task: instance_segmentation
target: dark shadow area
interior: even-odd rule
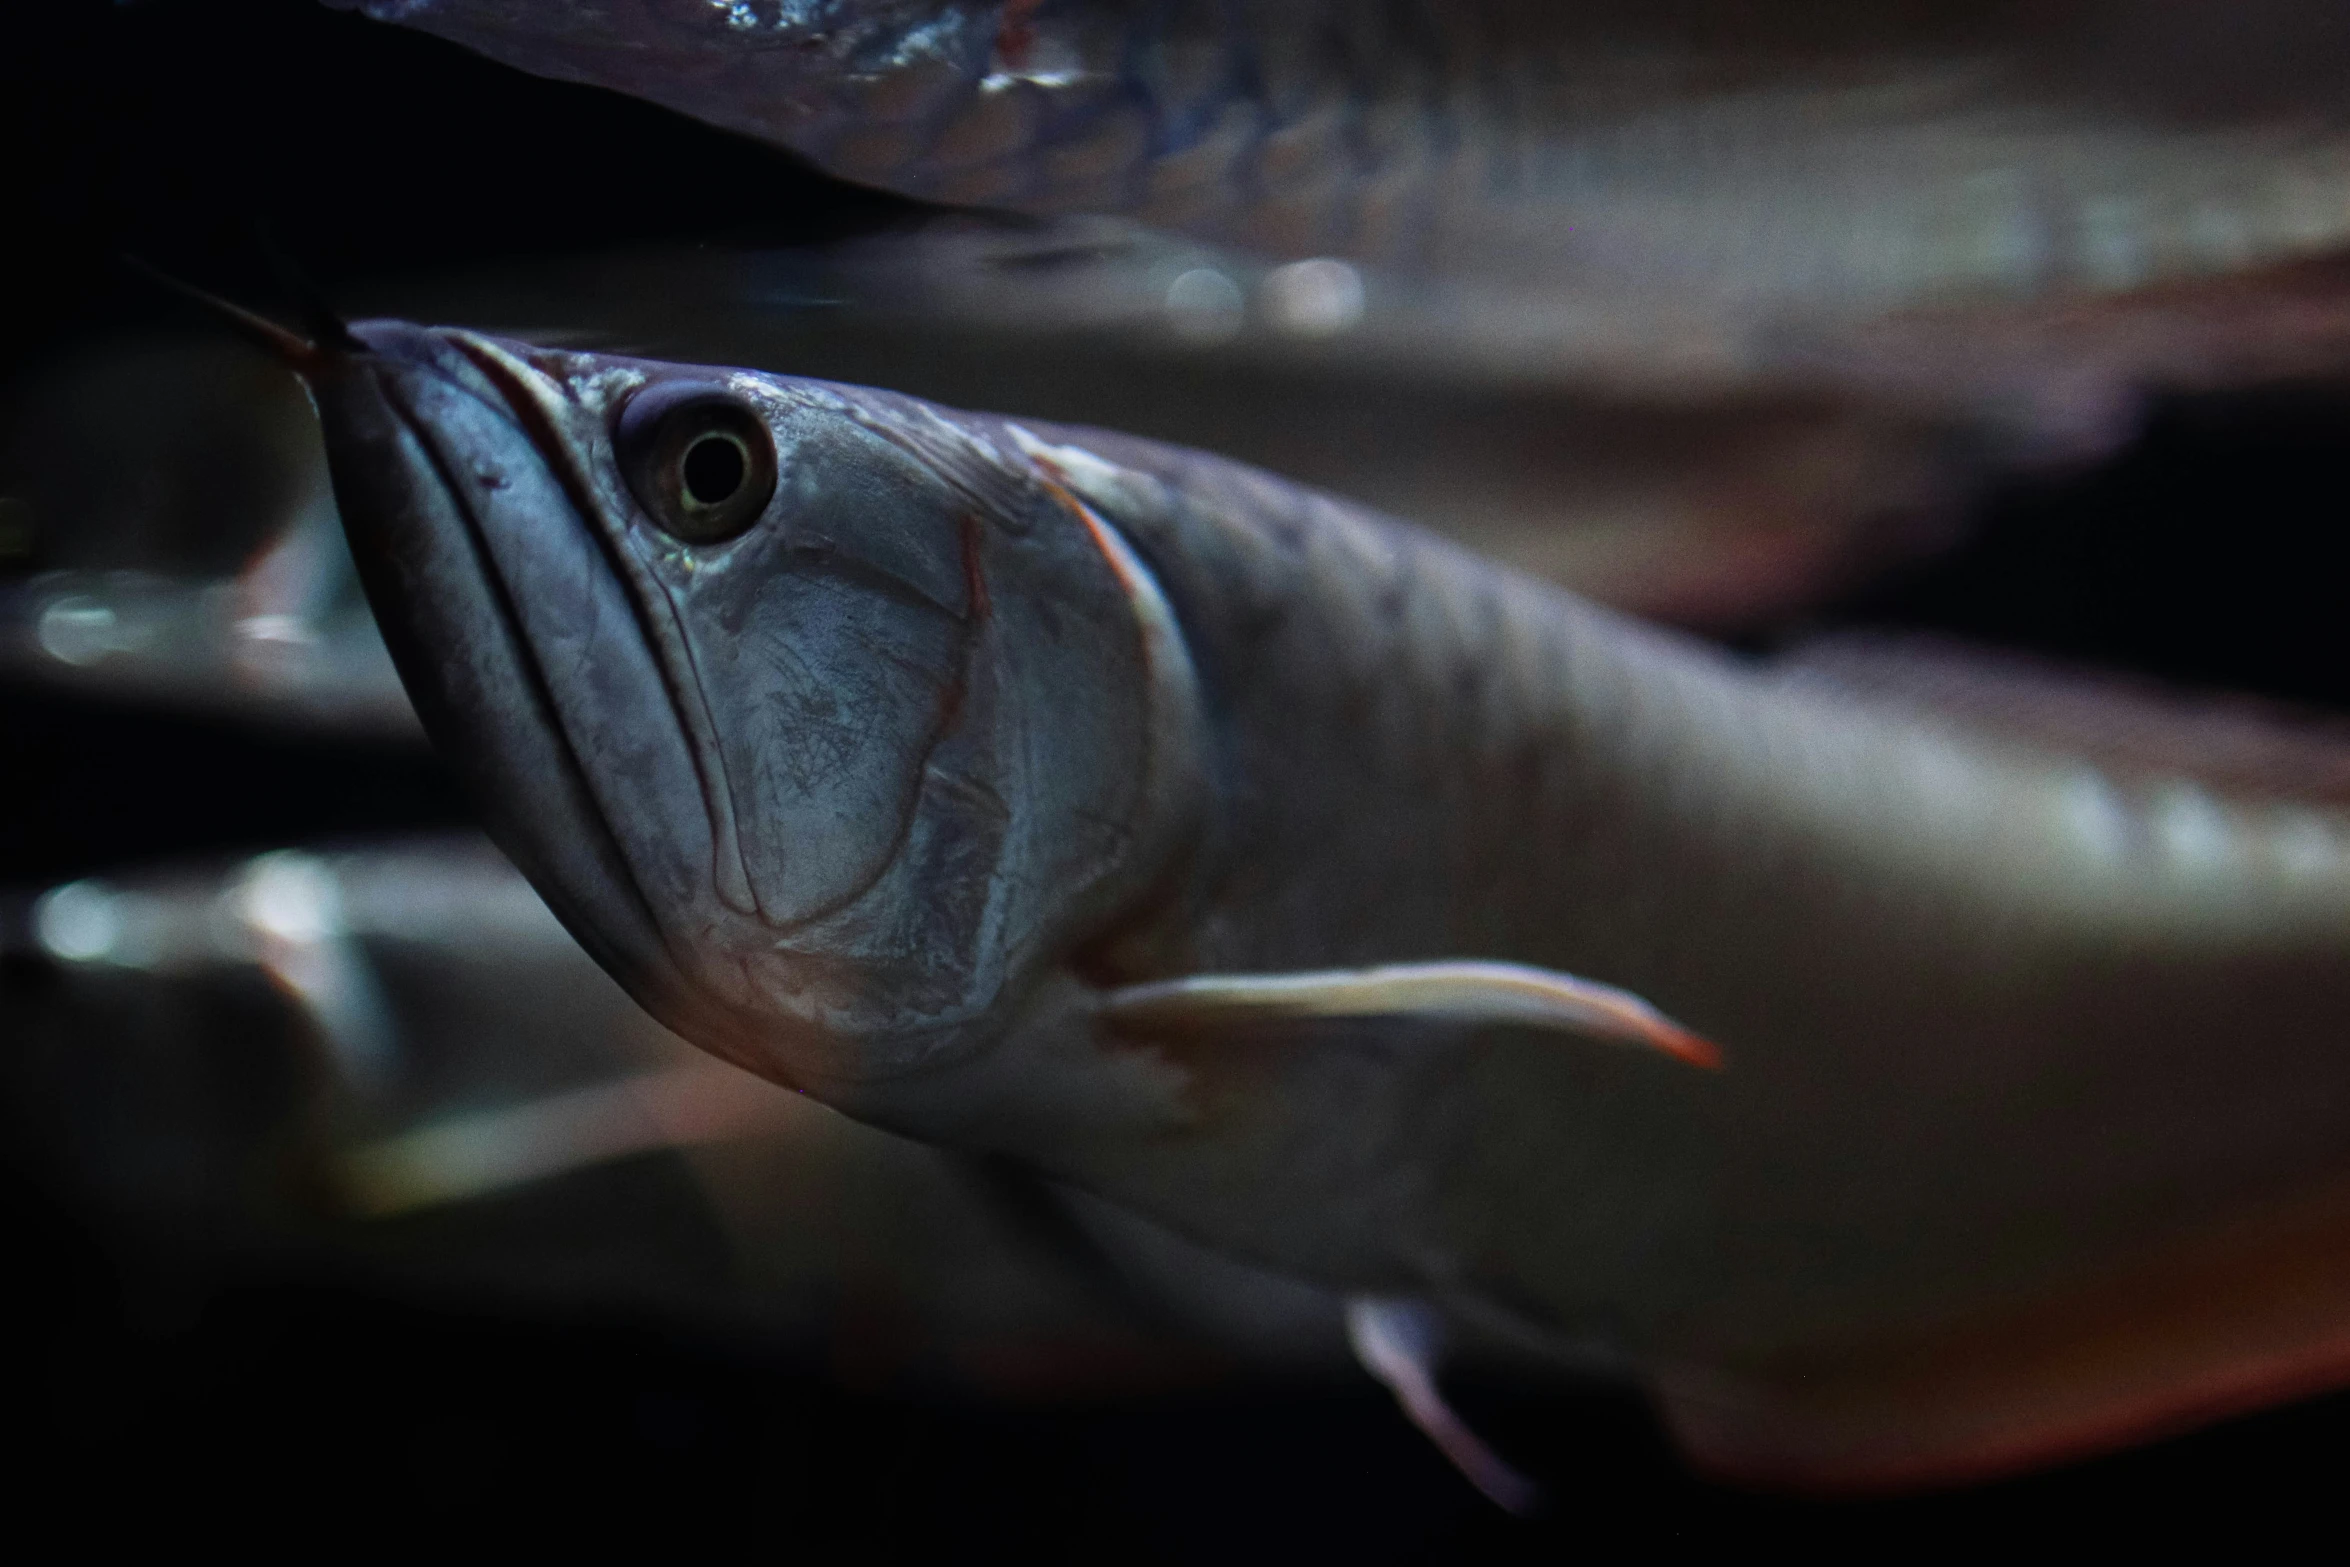
[[[342,742],[290,729],[232,726],[131,703],[93,702],[0,684],[0,732],[6,732],[10,761],[0,773],[0,884],[20,887],[176,856],[263,849],[289,842],[321,842],[466,824],[472,817],[453,779],[432,753],[412,744]]]
[[[2321,383],[2174,399],[2158,405],[2140,438],[2094,470],[2015,487],[1987,503],[1966,546],[1896,581],[1881,584],[1823,618],[1835,623],[1926,630],[2199,686],[2220,687],[2337,708],[2350,708],[2350,617],[2343,614],[2343,586],[2350,577],[2350,388]]]
[[[767,1542],[793,1560],[1537,1562],[1598,1550],[1833,1548],[1934,1552],[2036,1543],[2114,1548],[2226,1535],[2244,1542],[2323,1523],[2350,1405],[2336,1397],[2056,1474],[1927,1498],[1826,1503],[1741,1494],[1691,1479],[1632,1397],[1463,1385],[1461,1404],[1551,1490],[1545,1517],[1512,1521],[1469,1492],[1373,1388],[1262,1383],[1140,1400],[1018,1406],[859,1387],[810,1366],[643,1318],[517,1311],[417,1298],[377,1279],[214,1257],[200,1269],[156,1253],[121,1257],[16,1181],[4,1217],[24,1280],[10,1399],[29,1449],[15,1474],[35,1513],[78,1519],[92,1539],[185,1531],[264,1539],[324,1513],[382,1533],[492,1524],[562,1539],[626,1526],[679,1542],[703,1537]]]
[[[772,244],[810,241],[887,223],[906,204],[824,179],[788,158],[649,106],[579,87],[525,77],[413,31],[379,25],[309,0],[62,0],[10,8],[0,20],[0,205],[13,281],[0,315],[0,363],[13,363],[81,328],[119,329],[184,309],[118,264],[126,251],[240,299],[273,304],[286,296],[261,234],[330,291],[339,278],[663,239]]]

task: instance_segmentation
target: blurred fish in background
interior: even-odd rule
[[[364,13],[437,33],[523,69],[626,91],[796,152],[839,176],[924,200],[1036,214],[1111,213],[1278,262],[1337,257],[1429,299],[1453,358],[1686,397],[1760,384],[1853,382],[1938,403],[1997,398],[2028,426],[2093,428],[2134,373],[2314,348],[2306,303],[2240,304],[2221,344],[2202,342],[2171,286],[2288,268],[2341,247],[2349,148],[2337,102],[2350,73],[2350,28],[2330,8],[2282,0],[2064,0],[2057,4],[1555,4],[1540,0],[1252,0],[1168,4],[1105,0],[945,0],[941,3],[641,0],[583,9],[554,0],[346,0]],[[1267,303],[1302,320],[1339,321],[1354,290],[1290,273]],[[2035,309],[2094,302],[2093,319],[2053,322]],[[1200,282],[1201,304],[1241,295]]]
[[[689,1048],[648,1019],[583,952],[486,841],[442,836],[322,853],[278,849],[235,864],[80,879],[16,901],[10,950],[51,970],[51,983],[6,992],[9,1097],[58,1175],[115,1226],[210,1231],[213,1243],[334,1253],[376,1270],[547,1307],[631,1306],[857,1365],[867,1378],[953,1381],[1001,1395],[1214,1379],[1239,1359],[1313,1373],[1341,1363],[1335,1302],[1087,1208],[1085,1224],[1122,1226],[1107,1243],[1180,1256],[1193,1315],[1143,1312],[1074,1217],[1052,1228],[1053,1199],[1010,1176],[872,1131]],[[435,1228],[433,1215],[472,1208],[476,1218]]]
[[[607,143],[548,131],[547,106],[599,103],[301,3],[235,25],[196,3],[123,8],[76,48],[101,76],[138,27],[201,41],[284,97],[238,145],[273,150],[318,130],[325,161],[231,214],[203,195],[125,216],[54,202],[95,235],[84,268],[127,245],[216,281],[262,210],[345,312],[458,321],[540,342],[781,369],[1197,445],[1347,494],[1632,613],[1774,650],[1846,621],[1976,635],[2338,706],[2343,635],[2310,622],[2332,548],[2223,505],[2164,523],[2212,494],[2166,482],[2162,450],[2335,452],[2350,345],[2349,23],[2313,4],[1636,6],[1278,0],[1209,4],[374,0],[356,7],[530,70],[649,98],[906,200],[883,205],[734,139],[612,100]],[[21,300],[0,371],[0,683],[52,745],[16,765],[68,779],[84,723],[119,747],[174,723],[245,759],[222,786],[155,765],[134,824],[101,808],[11,826],[1,1017],[15,1163],[117,1257],[322,1257],[385,1290],[549,1320],[628,1312],[874,1385],[1019,1399],[1156,1397],[1266,1375],[1328,1386],[1348,1375],[1336,1301],[1234,1265],[1106,1208],[875,1134],[692,1054],[635,1010],[483,843],[354,806],[328,830],[286,806],[307,780],[432,768],[345,553],[308,404],[282,369],[127,290],[78,318]],[[1802,668],[2074,735],[2096,725],[2074,689],[1956,676],[1939,643],[1817,642]],[[163,94],[106,157],[171,168]],[[257,43],[275,31],[324,52],[281,73]],[[847,234],[791,230],[795,205],[856,214]]]
[[[78,694],[126,698],[336,730],[421,739],[356,583],[304,398],[271,366],[233,348],[199,340],[92,349],[8,388],[6,421],[0,423],[0,471],[10,475],[14,568],[0,584],[0,669]]]

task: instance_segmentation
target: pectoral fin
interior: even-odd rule
[[[1402,1018],[1551,1030],[1642,1045],[1701,1068],[1716,1069],[1723,1065],[1719,1049],[1627,991],[1562,973],[1510,963],[1458,961],[1257,975],[1205,975],[1129,986],[1110,993],[1102,1012],[1113,1025],[1204,1028],[1218,1023],[1299,1019]]]

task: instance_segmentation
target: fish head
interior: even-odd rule
[[[345,524],[377,615],[427,730],[466,774],[494,834],[583,943],[660,1019],[706,1048],[795,1087],[900,1074],[993,1039],[1043,978],[1083,961],[1083,948],[1163,875],[1189,807],[1192,674],[1154,583],[1127,543],[1021,448],[1013,428],[882,393],[771,375],[534,348],[461,331],[374,321],[309,367]]]

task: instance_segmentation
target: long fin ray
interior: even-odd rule
[[[1361,1018],[1418,1018],[1434,1021],[1554,1030],[1641,1045],[1696,1066],[1716,1070],[1723,1064],[1720,1049],[1628,991],[1555,971],[1504,962],[1445,961],[1271,974],[1201,975],[1124,987],[1108,995],[1103,1014],[1113,1025],[1194,1027],[1226,1022]]]

